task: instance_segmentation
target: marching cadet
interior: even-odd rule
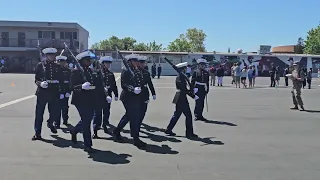
[[[293,110],[299,110],[298,105],[300,106],[301,110],[301,111],[305,111],[304,106],[301,96],[302,81],[303,82],[305,78],[303,71],[299,71],[299,67],[297,62],[293,63],[293,70],[291,76],[289,76],[293,83],[292,92],[291,90],[292,96],[294,107],[290,108]]]
[[[55,123],[56,128],[60,128],[61,118],[62,115],[63,123],[63,124],[67,126],[68,124],[69,115],[68,117],[69,108],[68,104],[70,95],[71,95],[71,90],[70,81],[71,71],[67,62],[67,57],[65,56],[56,56],[56,59],[57,63],[61,65],[62,69],[63,83],[61,87],[61,91],[64,95],[64,98],[60,100],[61,110],[59,111],[60,113],[59,117]]]
[[[78,68],[73,70],[71,74],[71,85],[73,92],[71,103],[75,106],[79,113],[81,119],[77,125],[76,125],[72,131],[70,131],[73,143],[77,143],[77,133],[82,132],[83,136],[84,144],[84,150],[90,153],[96,151],[92,148],[91,127],[91,122],[93,118],[94,114],[94,110],[101,105],[98,100],[100,99],[98,90],[104,87],[98,87],[102,84],[101,77],[89,67],[92,63],[92,56],[90,51],[86,51],[77,55],[76,58],[82,68],[80,69]]]
[[[151,78],[151,74],[144,68],[148,65],[146,63],[147,57],[145,56],[139,56],[139,67],[141,71],[143,78],[141,97],[141,118],[140,127],[146,114],[147,108],[149,101],[149,95],[150,97],[149,88],[150,90],[154,101],[155,99],[156,101],[156,95],[155,91]]]
[[[42,140],[41,133],[43,120],[43,116],[46,105],[48,103],[49,119],[47,122],[47,127],[50,128],[51,132],[55,134],[57,133],[57,129],[55,128],[53,124],[59,117],[60,104],[59,95],[61,100],[65,97],[61,92],[60,86],[61,88],[62,78],[61,73],[62,71],[61,66],[55,63],[55,54],[57,53],[57,49],[53,48],[46,48],[41,51],[46,57],[46,63],[43,61],[37,64],[35,75],[35,82],[38,87],[36,93],[37,98],[36,107],[35,122],[34,126],[35,134],[32,138],[32,140]]]
[[[142,148],[146,146],[146,143],[140,140],[139,136],[141,116],[141,95],[143,78],[139,69],[138,70],[139,61],[138,63],[139,55],[135,54],[131,54],[124,57],[128,60],[128,64],[130,69],[131,70],[124,68],[121,74],[121,83],[122,91],[120,96],[120,100],[121,100],[125,108],[126,112],[124,116],[121,119],[117,127],[113,131],[114,137],[116,141],[121,141],[122,139],[120,132],[129,121],[130,123],[130,127],[131,135],[134,141],[134,145],[138,147],[138,148]]]
[[[194,99],[197,100],[200,98],[198,96],[194,94],[193,89],[188,90],[187,87],[187,78],[179,74],[176,78],[176,85],[177,91],[174,97],[173,102],[176,105],[174,113],[170,121],[170,122],[165,131],[166,134],[173,136],[177,135],[171,131],[173,130],[173,129],[176,124],[182,113],[186,116],[186,137],[189,138],[194,138],[198,136],[193,132],[192,116],[187,96],[188,95]],[[181,70],[181,71],[185,73],[188,64],[189,63],[185,62],[184,63],[180,63],[175,66]]]
[[[206,120],[203,116],[203,112],[205,101],[206,95],[208,94],[209,90],[209,74],[205,69],[207,61],[204,59],[198,59],[197,61],[198,65],[198,69],[194,71],[192,77],[191,81],[191,85],[195,92],[199,98],[196,102],[195,108],[194,110],[195,120]]]
[[[113,59],[111,56],[104,56],[100,58],[99,63],[100,63],[102,67],[101,72],[103,73],[102,76],[104,80],[106,87],[104,87],[106,92],[108,92],[108,95],[105,99],[107,100],[103,104],[102,108],[98,108],[95,110],[95,114],[93,122],[93,131],[94,129],[93,139],[98,138],[98,131],[101,127],[101,123],[105,133],[107,133],[107,125],[109,125],[110,110],[112,99],[112,92],[113,92],[115,96],[114,100],[118,102],[118,89],[117,87],[115,78],[114,73],[109,70],[111,64]],[[102,118],[102,114],[103,112],[103,116]]]

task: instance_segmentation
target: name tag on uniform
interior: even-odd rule
[[[89,90],[92,90],[96,88],[95,86],[89,86]]]
[[[56,84],[60,82],[57,80],[46,80],[47,83]]]

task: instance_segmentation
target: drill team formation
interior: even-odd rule
[[[98,60],[94,60],[94,54],[90,51],[81,52],[75,57],[65,43],[65,48],[73,55],[72,64],[67,64],[67,57],[63,55],[63,51],[57,56],[57,49],[51,48],[39,49],[40,57],[44,54],[46,60],[41,60],[36,68],[35,77],[35,83],[38,87],[36,93],[37,98],[36,103],[34,129],[35,133],[31,140],[42,140],[41,133],[45,108],[48,103],[49,118],[47,121],[47,126],[54,135],[61,126],[61,118],[63,125],[68,125],[69,98],[71,98],[71,104],[75,106],[79,114],[79,121],[74,128],[70,129],[71,142],[77,143],[77,134],[82,132],[85,151],[91,153],[95,152],[92,139],[100,138],[98,132],[101,128],[105,133],[108,133],[109,120],[112,101],[116,101],[120,100],[123,104],[125,112],[118,124],[112,131],[112,135],[115,141],[120,143],[124,141],[120,133],[129,122],[130,128],[130,134],[133,140],[133,144],[139,148],[146,148],[148,145],[139,138],[140,127],[145,117],[150,99],[156,100],[156,93],[151,78],[151,74],[145,69],[147,58],[148,57],[136,54],[131,54],[124,57],[117,51],[124,65],[121,75],[121,91],[120,96],[114,73],[109,70],[113,60],[112,56],[103,56]],[[207,60],[202,58],[197,60],[197,67],[193,72],[190,80],[186,73],[188,62],[173,65],[170,60],[164,58],[178,73],[175,83],[177,89],[172,101],[175,105],[175,109],[171,118],[164,132],[171,137],[176,135],[173,130],[182,113],[186,119],[186,127],[185,136],[190,139],[197,137],[193,129],[193,120],[201,120],[206,121],[203,112],[205,105],[208,111],[207,97],[209,90],[209,73],[206,69],[207,65]],[[301,96],[301,81],[305,80],[304,74],[299,72],[297,63],[294,62],[291,70],[292,74],[285,75],[293,81],[292,95],[294,106],[292,109],[298,109],[305,110]],[[193,119],[188,100],[188,96],[195,100],[194,115]],[[92,125],[93,132],[91,132],[91,123]]]

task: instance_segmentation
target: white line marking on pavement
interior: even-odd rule
[[[120,78],[120,76],[119,76],[115,79],[116,83]]]
[[[11,105],[24,101],[32,98],[36,96],[35,95],[31,95],[29,96],[28,96],[18,99],[12,101],[2,104],[0,104],[0,109],[8,106]]]

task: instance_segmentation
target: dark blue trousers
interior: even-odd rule
[[[35,113],[35,119],[34,128],[36,135],[41,135],[43,119],[43,117],[46,105],[48,104],[49,118],[49,119],[47,122],[47,126],[49,127],[53,126],[53,122],[57,120],[59,117],[60,104],[59,100],[60,100],[58,96],[57,97],[53,97],[53,95],[47,94],[42,94],[37,96],[36,108]]]
[[[61,123],[61,116],[63,120],[63,122],[67,122],[69,118],[68,114],[69,110],[69,108],[68,104],[69,98],[64,97],[66,98],[62,99],[60,99],[60,106],[59,117],[55,123],[56,125],[60,125]]]
[[[98,131],[98,130],[101,126],[106,127],[109,123],[110,111],[111,103],[106,103],[106,105],[102,108],[96,108],[94,112],[93,123],[93,127],[94,131]]]
[[[122,101],[126,111],[125,115],[122,117],[117,127],[117,128],[119,131],[123,129],[128,122],[130,122],[130,131],[131,135],[134,139],[139,138],[140,127],[141,123],[141,102],[139,98],[137,97],[138,98],[133,98],[129,100],[125,101]]]
[[[86,147],[90,147],[92,146],[91,129],[91,122],[93,118],[94,111],[94,107],[90,107],[78,106],[76,104],[76,107],[79,113],[81,119],[78,123],[74,128],[74,133],[77,133],[82,132],[83,136],[84,144]]]
[[[144,102],[142,102],[141,105],[141,114],[140,125],[140,127],[145,117],[147,111],[148,103]]]
[[[186,127],[186,134],[193,133],[192,115],[191,112],[188,102],[184,103],[180,103],[176,104],[176,107],[173,115],[167,128],[168,131],[172,131],[176,124],[182,113],[184,114],[186,118],[186,123],[185,121]]]
[[[206,94],[205,91],[199,91],[197,94],[197,95],[199,98],[200,99],[196,100],[194,112],[195,117],[198,118],[203,118],[203,111],[205,102],[205,98]]]

